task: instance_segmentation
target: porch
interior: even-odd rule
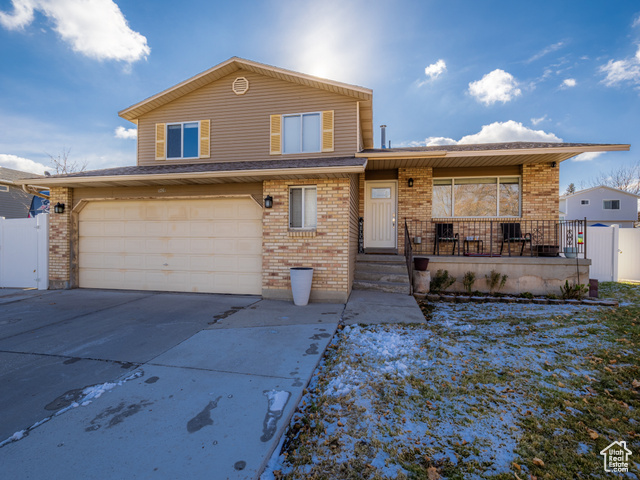
[[[427,257],[432,279],[438,270],[446,270],[457,281],[447,289],[453,291],[464,291],[463,278],[467,272],[472,272],[476,278],[471,291],[490,292],[488,277],[494,271],[502,276],[506,274],[507,280],[499,293],[514,294],[529,292],[535,295],[560,294],[560,288],[567,281],[571,284],[588,284],[590,261],[587,257],[586,219],[577,221],[504,219],[490,220],[470,220],[436,219],[429,221],[404,220],[404,251],[409,277],[413,276],[413,260],[417,257]]]

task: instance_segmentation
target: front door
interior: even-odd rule
[[[365,183],[365,208],[364,231],[364,248],[396,248],[397,244],[397,198],[396,194],[397,188],[397,181],[370,181]]]

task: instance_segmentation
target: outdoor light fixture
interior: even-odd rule
[[[555,161],[553,162],[551,162],[551,166],[552,168],[556,168],[557,164]]]
[[[264,204],[265,208],[269,208],[269,209],[273,207],[273,198],[269,195],[267,195],[264,200]]]
[[[414,182],[413,178],[409,178],[408,181],[408,187],[411,188],[413,187]]]
[[[64,212],[65,208],[65,204],[58,202],[54,207],[54,213],[59,214],[65,213]]]

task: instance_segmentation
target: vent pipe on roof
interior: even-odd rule
[[[380,126],[381,130],[381,148],[384,149],[386,148],[386,125],[382,125]]]

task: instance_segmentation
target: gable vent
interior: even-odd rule
[[[237,95],[241,95],[245,94],[248,90],[249,88],[249,84],[248,80],[244,77],[239,77],[234,80],[234,81],[232,85],[232,89],[235,94]]]

